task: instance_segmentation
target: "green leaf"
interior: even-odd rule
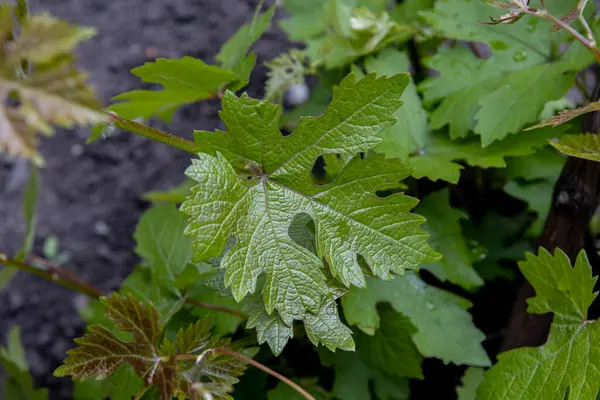
[[[502,278],[502,279],[513,280],[516,276],[516,272],[508,268],[503,263],[507,261],[513,262],[521,258],[524,252],[531,250],[531,246],[528,241],[524,240],[522,236],[523,226],[528,222],[522,218],[506,218],[494,213],[488,213],[482,219],[476,227],[471,220],[464,224],[463,232],[470,241],[477,244],[474,249],[478,246],[480,247],[478,261],[475,265],[475,269],[484,280],[489,281]]]
[[[546,180],[541,180],[536,182],[524,183],[513,181],[508,182],[504,189],[506,193],[527,203],[529,210],[535,212],[537,216],[532,225],[528,228],[527,232],[528,236],[537,237],[541,234],[549,211],[552,203],[552,196],[554,188],[554,182]]]
[[[481,344],[485,337],[473,324],[471,316],[466,310],[471,305],[467,300],[450,293],[426,284],[413,272],[408,272],[404,278],[397,277],[389,283],[374,279],[367,279],[367,289],[353,289],[351,294],[342,298],[344,314],[349,324],[355,325],[367,334],[372,334],[380,327],[380,319],[376,308],[377,302],[389,302],[396,311],[408,317],[417,330],[411,337],[422,355],[426,357],[436,357],[445,362],[483,366],[491,365],[489,359]]]
[[[389,306],[380,308],[378,313],[381,320],[380,327],[372,337],[361,332],[356,333],[356,340],[358,351],[368,366],[388,375],[394,375],[398,377],[423,378],[421,367],[422,357],[413,342],[412,335],[418,331],[407,317],[396,312]]]
[[[552,127],[556,127],[574,119],[582,115],[592,112],[600,110],[600,101],[595,101],[597,102],[592,102],[582,107],[574,109],[563,110],[558,113],[558,115],[553,116],[542,122],[526,129],[527,130],[539,129],[539,128],[551,126]]]
[[[280,25],[288,34],[291,40],[304,40],[307,46],[307,53],[313,62],[324,64],[326,69],[334,69],[348,65],[361,56],[372,54],[392,44],[409,40],[416,29],[410,25],[399,25],[391,19],[388,13],[384,11],[383,1],[335,0],[302,2],[297,1],[286,1],[284,5],[292,17],[282,21]]]
[[[193,252],[192,247],[192,240],[182,235],[186,225],[186,216],[177,210],[174,205],[166,204],[161,204],[153,207],[143,214],[134,233],[134,237],[137,243],[136,253],[143,259],[157,281],[174,282],[191,261]]]
[[[334,353],[322,352],[320,354],[322,363],[327,366],[333,366],[335,373],[335,377],[332,391],[336,399],[343,400],[375,400],[376,398],[371,394],[370,383],[373,382],[374,390],[380,400],[406,400],[410,397],[409,394],[408,379],[394,378],[369,368],[356,353],[338,352]]]
[[[264,14],[259,14],[260,7],[256,9],[252,21],[242,26],[221,48],[219,54],[215,57],[221,64],[222,68],[226,69],[230,69],[235,71],[244,60],[249,49],[269,27],[275,11],[275,6],[271,6]]]
[[[305,82],[304,76],[307,72],[306,61],[306,56],[305,52],[297,49],[292,49],[287,53],[283,53],[264,65],[269,69],[267,72],[267,80],[265,84],[265,99],[280,104],[283,102],[283,95],[286,90],[295,85],[299,85]]]
[[[593,292],[597,278],[593,277],[591,267],[583,249],[579,254],[573,268],[565,253],[557,249],[553,256],[541,247],[537,256],[526,253],[526,260],[518,265],[535,290],[536,296],[528,300],[530,313],[541,314],[553,312],[554,317],[547,343],[539,347],[518,349],[499,354],[499,362],[485,374],[485,379],[477,391],[478,399],[505,399],[537,397],[541,398],[594,399],[600,390],[600,348],[597,343],[600,339],[600,326],[598,321],[587,321],[587,310],[598,294]]]
[[[420,151],[426,145],[429,132],[427,114],[423,107],[415,85],[411,77],[409,83],[401,98],[404,104],[394,115],[399,121],[381,133],[382,143],[375,150],[383,153],[390,157],[396,157],[406,160],[409,154]],[[376,73],[381,76],[392,76],[397,73],[409,72],[409,60],[407,54],[392,48],[388,48],[381,51],[377,57],[370,57],[365,60],[365,69],[367,73]]]
[[[10,65],[16,66],[23,60],[27,60],[34,63],[47,63],[55,59],[73,51],[79,43],[87,40],[96,35],[96,30],[91,27],[83,27],[72,25],[64,21],[57,19],[45,13],[27,17],[22,25],[22,29],[21,33],[14,43],[5,50],[6,62]]]
[[[12,279],[16,274],[19,271],[15,268],[9,267],[3,267],[0,271],[0,293],[6,288]],[[0,257],[3,257],[2,253],[0,253]]]
[[[277,311],[286,325],[291,326],[292,321],[317,317],[333,287],[327,284],[322,259],[330,266],[331,274],[345,285],[364,286],[364,277],[357,261],[358,254],[365,258],[373,274],[388,280],[392,272],[400,274],[422,263],[437,260],[438,256],[426,243],[427,234],[418,227],[424,219],[408,212],[416,205],[416,200],[398,193],[384,198],[377,197],[376,192],[397,188],[410,171],[396,160],[384,160],[381,156],[354,157],[330,185],[314,185],[312,174],[313,163],[323,154],[353,155],[371,148],[380,142],[379,132],[394,122],[392,114],[400,105],[400,96],[407,83],[407,75],[377,79],[371,74],[356,83],[351,75],[340,84],[328,109],[320,118],[303,118],[295,132],[285,138],[278,129],[281,107],[226,92],[221,117],[230,131],[196,132],[196,140],[201,153],[185,174],[198,182],[180,209],[191,216],[186,234],[194,238],[195,262],[221,256],[231,236],[236,238],[236,243],[223,257],[220,267],[226,270],[225,280],[237,301],[258,290],[262,292],[267,314]],[[311,215],[316,227],[318,257],[296,243],[289,237],[288,228],[295,215],[300,213]],[[238,177],[233,166],[244,167],[255,175],[248,180]],[[258,288],[258,277],[264,274],[267,280]],[[348,347],[348,340],[337,345]],[[313,337],[313,343],[324,338]]]
[[[212,310],[194,307],[191,311],[194,316],[203,317],[211,316],[211,320],[213,327],[213,331],[215,335],[234,334],[242,321],[242,317],[222,312],[216,312]],[[216,290],[196,285],[187,292],[187,297],[197,301],[224,307],[235,310],[241,311],[241,305],[234,300],[231,296],[224,296]]]
[[[42,15],[27,17],[19,36],[13,39],[5,40],[6,34],[10,32],[10,23],[6,32],[0,31],[4,45],[0,47],[0,150],[10,155],[26,157],[41,165],[44,161],[37,151],[39,134],[52,135],[54,131],[52,124],[67,128],[71,128],[77,125],[93,124],[107,121],[109,116],[99,111],[100,106],[93,89],[86,83],[87,75],[79,71],[70,52],[80,41],[89,38],[93,33],[92,29],[73,26],[42,13]],[[1,7],[0,12],[0,21],[12,21],[12,12],[10,7]],[[26,74],[21,67],[25,60],[34,63],[31,73]]]
[[[442,281],[448,281],[468,289],[472,289],[483,285],[483,281],[472,267],[472,255],[461,229],[460,220],[464,218],[466,214],[450,207],[449,191],[445,189],[434,193],[425,198],[417,208],[417,212],[428,219],[423,228],[431,234],[430,242],[435,250],[443,254],[443,258],[436,263],[424,265],[423,268],[429,271]]]
[[[33,380],[28,370],[28,366],[20,336],[20,327],[14,326],[9,330],[7,347],[0,347],[0,366],[2,369],[4,379],[2,383],[2,391],[4,398],[13,400],[48,400],[49,394],[47,389],[34,389]]]
[[[584,133],[586,134],[566,135],[555,141],[550,141],[551,145],[563,153],[571,156],[588,160],[600,162],[600,139],[597,135],[590,133]]]
[[[451,140],[443,133],[432,135],[423,151],[409,159],[409,165],[414,168],[412,175],[416,178],[426,177],[432,180],[444,180],[451,183],[458,183],[462,166],[456,162],[463,159],[468,165],[486,168],[502,168],[506,167],[505,157],[523,156],[535,153],[535,149],[547,144],[547,138],[559,136],[564,131],[548,128],[544,131],[539,131],[534,134],[526,133],[509,137],[499,142],[494,143],[482,149],[479,141],[472,137],[467,139],[459,140]]]
[[[30,167],[29,177],[24,191],[22,203],[22,212],[26,227],[26,231],[23,245],[16,258],[23,261],[32,251],[35,237],[37,217],[38,185],[38,169],[34,166]]]
[[[279,382],[276,387],[268,392],[267,395],[268,400],[305,400],[306,398],[290,386],[283,382]],[[298,379],[293,380],[309,393],[317,400],[326,400],[330,398],[326,390],[319,386],[317,378],[305,378],[300,380]]]
[[[574,57],[575,53],[571,49],[561,57],[553,52],[558,43],[565,39],[562,32],[548,33],[552,25],[547,21],[527,15],[519,23],[490,26],[478,23],[488,19],[493,10],[483,2],[473,2],[469,0],[437,1],[434,11],[421,12],[427,22],[445,37],[459,40],[483,42],[491,48],[492,54],[487,58],[478,58],[466,47],[444,48],[436,55],[425,61],[426,66],[439,72],[441,76],[426,79],[420,86],[427,103],[441,102],[431,116],[432,128],[437,129],[449,124],[451,138],[465,137],[472,130],[480,137],[482,146],[488,146],[493,142],[520,131],[525,124],[535,121],[547,102],[563,97],[574,82],[573,72],[584,68],[594,61],[591,57]],[[576,43],[571,46],[578,52],[580,45]]]
[[[476,400],[476,393],[477,389],[483,380],[484,378],[484,369],[471,367],[466,370],[461,382],[461,385],[456,388],[458,400]]]
[[[137,376],[132,368],[128,365],[122,365],[110,376],[101,380],[96,379],[83,381],[75,380],[73,383],[74,387],[73,394],[75,400],[104,400],[108,398],[111,400],[131,400],[139,391],[143,385],[143,381]]]
[[[170,121],[175,110],[185,104],[215,97],[221,85],[237,80],[238,76],[230,70],[206,64],[201,60],[186,56],[181,59],[168,59],[160,58],[153,62],[147,62],[142,66],[135,68],[130,72],[141,78],[143,82],[163,85],[163,91],[141,90],[135,90],[117,95],[112,100],[119,101],[108,108],[126,119],[149,118],[155,115],[166,121]]]
[[[289,339],[293,337],[293,331],[292,327],[284,323],[277,313],[268,314],[260,300],[256,299],[255,301],[251,302],[244,306],[244,312],[249,314],[246,329],[256,328],[257,332],[257,339],[259,344],[267,343],[275,356],[280,355]]]
[[[93,377],[103,379],[114,374],[121,365],[128,364],[143,381],[156,386],[159,390],[161,400],[171,400],[173,396],[184,397],[193,397],[192,392],[205,397],[210,396],[215,399],[228,399],[233,386],[245,369],[245,363],[234,357],[222,354],[215,350],[219,348],[231,349],[235,351],[242,350],[238,344],[230,344],[228,340],[219,340],[210,335],[210,321],[201,320],[185,329],[180,330],[172,342],[167,339],[159,340],[163,335],[163,328],[159,323],[157,310],[149,303],[140,302],[131,295],[114,294],[109,298],[101,298],[106,314],[119,329],[130,334],[132,340],[126,341],[119,338],[103,325],[90,325],[87,335],[76,340],[78,347],[68,351],[68,357],[54,373],[58,377],[70,375],[77,379],[85,379]],[[192,359],[191,354],[200,356],[198,360]]]
[[[178,204],[182,203],[185,199],[194,183],[191,179],[187,179],[179,185],[172,188],[172,189],[161,191],[160,190],[148,192],[144,194],[143,198],[147,201],[154,203],[167,203]]]

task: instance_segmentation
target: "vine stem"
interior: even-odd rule
[[[105,295],[100,289],[82,279],[70,270],[58,266],[49,261],[37,256],[30,256],[30,259],[44,266],[44,268],[37,267],[8,257],[0,252],[0,264],[10,268],[22,270],[37,276],[56,283],[71,290],[84,294],[91,298],[97,299]],[[190,305],[213,310],[237,316],[243,319],[248,319],[247,315],[237,310],[210,303],[202,302],[187,298],[183,301]]]
[[[108,112],[111,122],[116,126],[120,128],[147,138],[163,143],[187,152],[195,155],[197,154],[196,145],[192,142],[158,129],[124,118],[113,112]]]
[[[263,364],[244,355],[225,348],[216,348],[203,353],[204,354],[208,352],[212,353],[229,355],[250,364],[285,383],[291,387],[308,400],[316,400],[313,396],[300,386],[291,380],[271,369]],[[182,354],[176,356],[176,359],[192,359],[197,360],[200,356],[191,354]]]
[[[62,273],[62,269],[50,268],[40,268],[32,266],[23,262],[8,258],[2,254],[0,254],[0,264],[28,272],[42,278],[55,282],[60,285],[75,291],[85,294],[90,297],[97,299],[103,294],[100,290],[94,287],[90,284],[80,279],[74,280]]]

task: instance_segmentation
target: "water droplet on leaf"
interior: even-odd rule
[[[526,60],[528,56],[527,52],[523,50],[518,50],[520,51],[516,51],[513,55],[513,60],[519,62]]]
[[[426,308],[431,311],[432,309],[433,311],[436,307],[433,303],[429,302],[426,302]]]

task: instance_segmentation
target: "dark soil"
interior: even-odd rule
[[[107,291],[115,289],[136,264],[132,234],[141,212],[148,206],[140,197],[148,190],[168,187],[183,181],[183,172],[189,161],[188,154],[131,134],[123,133],[88,146],[84,143],[89,134],[89,129],[57,132],[55,137],[43,140],[41,149],[47,164],[41,175],[36,253],[40,253],[44,239],[52,234],[59,238],[61,249],[70,255],[68,266],[84,279]],[[75,23],[94,26],[99,34],[79,48],[80,63],[89,72],[101,98],[107,103],[114,94],[140,87],[139,79],[131,74],[130,69],[147,61],[148,49],[155,48],[157,57],[177,58],[187,55],[211,62],[220,47],[241,25],[249,20],[258,1],[243,0],[29,0],[34,12],[45,11]],[[52,372],[64,357],[66,350],[73,346],[73,338],[81,334],[83,326],[76,309],[86,300],[57,285],[20,272],[0,298],[0,337],[4,337],[9,328],[15,324],[20,325],[32,372],[38,383],[50,389],[52,398],[70,398],[70,380],[53,378]],[[24,226],[20,213],[22,189],[28,176],[28,163],[18,160],[9,160],[0,156],[0,251],[12,255],[21,245]],[[167,129],[191,140],[193,129],[214,129],[220,126],[217,102],[205,102],[186,107],[178,113]],[[286,50],[289,44],[277,27],[273,26],[254,47],[259,65]],[[262,96],[266,70],[261,66],[254,72],[248,92],[255,96]]]

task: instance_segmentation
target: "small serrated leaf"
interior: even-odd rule
[[[557,141],[551,140],[549,143],[558,150],[567,155],[593,161],[600,162],[600,139],[599,135],[588,133],[572,135],[564,135]]]

